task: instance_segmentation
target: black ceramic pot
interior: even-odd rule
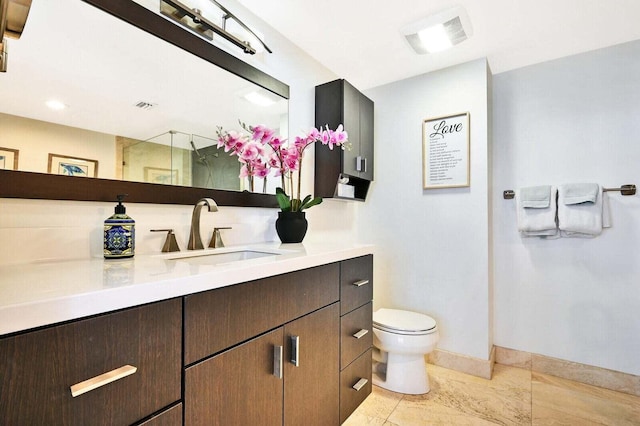
[[[282,243],[300,243],[304,238],[308,227],[308,223],[305,217],[305,212],[286,212],[280,211],[278,214],[278,218],[276,221],[276,231]]]

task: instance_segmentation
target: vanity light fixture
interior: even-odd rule
[[[2,38],[0,38],[1,42],[0,43],[0,72],[6,72],[7,70],[7,62],[8,58],[7,45],[7,40]]]
[[[7,72],[7,66],[8,56],[7,49],[7,40],[4,36],[15,39],[19,39],[24,29],[31,5],[32,0],[0,0],[0,72]]]
[[[408,25],[402,28],[401,32],[411,47],[419,54],[433,53],[445,50],[465,40],[471,36],[473,32],[468,16],[464,8],[460,6],[455,6]]]
[[[249,41],[240,38],[227,30],[227,22],[229,19],[247,32],[251,38],[257,40],[264,48],[267,52],[272,53],[268,46],[247,26],[237,17],[215,0],[209,0],[220,12],[220,25],[218,25],[209,18],[203,16],[203,11],[198,8],[192,8],[178,0],[160,0],[160,12],[181,25],[209,40],[213,40],[214,34],[218,35],[240,48],[247,54],[256,54],[256,49]]]

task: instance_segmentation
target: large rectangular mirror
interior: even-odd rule
[[[222,205],[275,206],[274,196],[247,193],[244,181],[238,178],[239,166],[237,159],[216,148],[216,126],[238,130],[238,120],[268,125],[286,137],[288,130],[288,86],[276,80],[154,12],[128,0],[33,0],[26,28],[20,39],[11,41],[7,72],[0,75],[0,158],[6,153],[0,176],[0,197],[71,199],[110,201],[116,193],[130,192],[130,201],[190,204],[205,195],[214,197]],[[271,101],[269,106],[257,105],[246,98],[256,92]],[[65,107],[56,111],[45,104],[53,99]],[[273,192],[275,182],[267,187]]]

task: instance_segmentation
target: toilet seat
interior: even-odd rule
[[[373,324],[375,328],[392,333],[406,335],[423,335],[435,332],[437,327],[436,321],[432,318],[426,315],[414,312],[401,310],[382,308],[373,313]]]

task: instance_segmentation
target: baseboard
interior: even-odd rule
[[[495,362],[496,352],[495,347],[491,351],[489,360],[485,360],[464,355],[439,349],[436,349],[426,356],[427,362],[441,367],[461,372],[486,379],[491,379],[493,372],[493,367]]]
[[[495,346],[496,363],[527,369],[535,372],[572,380],[578,382],[633,395],[640,396],[640,376],[620,372],[603,368],[559,359],[541,355]]]

